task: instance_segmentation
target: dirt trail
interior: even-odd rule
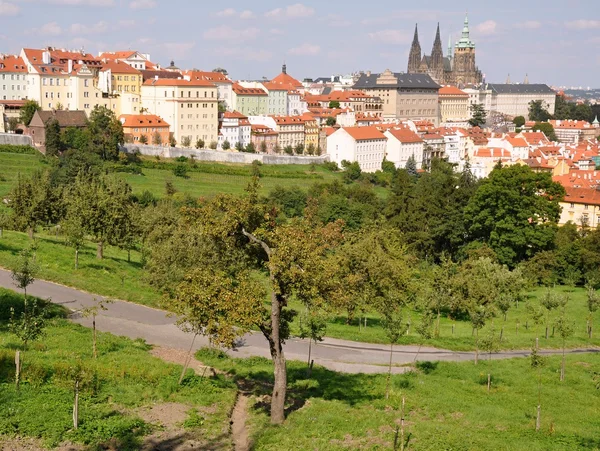
[[[231,416],[231,432],[235,451],[250,451],[250,440],[247,425],[249,399],[247,395],[239,391],[236,403]]]

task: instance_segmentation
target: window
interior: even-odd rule
[[[84,82],[84,87],[89,87],[89,79],[85,79]]]
[[[586,205],[584,205],[584,209],[587,210],[589,209],[589,207],[586,203]]]
[[[571,203],[570,206],[570,208],[575,208],[575,204],[573,203]]]

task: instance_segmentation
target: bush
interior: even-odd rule
[[[173,174],[177,177],[186,178],[188,177],[187,172],[187,168],[184,164],[179,164],[174,166],[172,170]]]
[[[29,154],[34,155],[40,153],[36,149],[30,146],[16,145],[0,145],[0,152],[5,153],[25,154]]]
[[[425,374],[429,374],[436,370],[438,366],[438,362],[424,361],[422,362],[417,362],[416,367],[420,370]]]
[[[324,162],[323,165],[324,168],[332,172],[339,172],[340,170],[340,169],[336,162]]]
[[[184,156],[180,156],[175,159],[175,161],[183,163],[186,163],[188,160],[188,158]]]

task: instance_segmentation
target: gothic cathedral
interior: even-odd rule
[[[476,85],[482,83],[482,73],[477,67],[475,61],[475,44],[470,38],[468,18],[466,16],[461,38],[455,45],[453,54],[451,39],[448,46],[448,55],[444,57],[442,47],[439,23],[431,55],[422,55],[417,26],[415,28],[414,38],[409,56],[408,67],[408,73],[427,73],[438,83],[444,85],[453,85],[461,87],[468,85]]]

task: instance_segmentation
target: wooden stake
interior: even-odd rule
[[[196,333],[194,336],[190,347],[188,353],[185,363],[182,369],[182,372],[179,379],[178,384],[180,386],[182,382],[189,365],[189,363],[191,360],[191,355],[192,353],[195,340],[198,334]]]
[[[402,400],[401,421],[401,434],[400,451],[404,451],[405,445],[404,434],[405,414],[405,399],[403,396]]]
[[[541,425],[541,405],[538,405],[537,408],[536,428],[536,432],[539,432]]]
[[[19,389],[20,379],[21,363],[20,356],[20,352],[18,349],[15,354],[15,364],[16,368],[15,379],[16,388],[17,392]]]
[[[76,380],[75,385],[75,394],[74,398],[73,415],[73,425],[75,430],[79,429],[78,428],[78,412],[79,390],[79,382],[80,381]]]
[[[491,386],[491,374],[488,374],[487,389],[488,393],[490,392]]]

